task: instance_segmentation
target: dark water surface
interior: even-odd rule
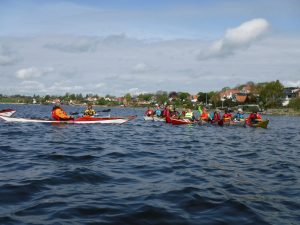
[[[300,117],[270,117],[269,130],[262,129],[231,127],[177,126],[142,120],[143,109],[112,109],[111,115],[138,115],[138,118],[123,125],[110,125],[92,124],[54,126],[49,124],[28,124],[0,122],[0,224],[178,224],[279,224],[300,224]],[[48,117],[52,106],[26,105],[0,105],[1,109],[12,107],[18,110],[15,116],[26,117],[31,116]],[[66,107],[67,112],[79,111],[79,107]]]

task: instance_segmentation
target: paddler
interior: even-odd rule
[[[233,120],[238,121],[243,121],[244,119],[244,114],[242,109],[240,107],[235,115],[234,114]]]
[[[190,119],[188,120],[194,121],[195,119],[192,109],[189,108],[189,110],[188,108],[185,114],[185,118],[184,116],[185,119]]]
[[[87,108],[84,112],[84,116],[93,116],[97,113],[96,112],[93,108],[92,104],[90,102],[87,106]]]
[[[155,116],[160,117],[162,116],[162,111],[159,105],[158,104],[154,113]]]
[[[199,119],[203,121],[207,121],[211,119],[210,118],[209,113],[208,113],[206,108],[204,107],[202,111],[202,114],[201,114]]]
[[[258,112],[257,110],[253,110],[252,113],[251,112],[247,120],[247,123],[255,124],[262,121],[262,117]]]
[[[53,108],[52,111],[52,118],[56,120],[61,121],[73,120],[75,119],[71,116],[67,115],[67,113],[61,108],[60,103],[56,103]]]
[[[227,108],[226,110],[225,108],[225,113],[224,113],[222,118],[224,122],[229,122],[231,120],[232,116],[232,115]]]
[[[150,117],[154,115],[154,111],[152,109],[151,110],[149,106],[144,114],[146,116]]]
[[[214,112],[213,117],[211,122],[214,123],[218,123],[221,119],[220,113],[219,109],[216,109]]]

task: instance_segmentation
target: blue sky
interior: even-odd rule
[[[195,93],[199,91],[218,90],[225,86],[233,86],[251,80],[258,82],[279,79],[286,85],[300,85],[300,67],[296,59],[300,57],[300,1],[294,0],[281,1],[271,0],[236,1],[192,0],[181,1],[177,0],[162,1],[124,0],[111,1],[81,0],[44,0],[0,0],[0,82],[6,84],[0,88],[0,93],[12,93],[17,92],[31,94],[63,93],[73,91],[75,92],[122,95],[128,92],[154,92],[158,90],[175,90]]]

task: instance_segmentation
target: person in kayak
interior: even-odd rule
[[[54,106],[52,110],[52,118],[56,120],[61,121],[73,120],[75,119],[71,116],[67,115],[67,113],[63,110],[59,104],[58,104],[54,105]]]
[[[214,123],[218,123],[221,119],[220,113],[218,109],[216,109],[213,114],[211,122]]]
[[[238,121],[243,121],[244,119],[244,114],[242,109],[240,107],[235,115],[234,114],[233,120]]]
[[[185,118],[184,116],[185,119],[190,119],[188,120],[194,121],[195,119],[192,109],[189,108],[189,110],[188,108],[185,114]]]
[[[201,114],[199,119],[203,121],[208,121],[210,118],[209,113],[208,113],[206,108],[204,107],[202,111],[202,114]]]
[[[262,121],[262,117],[258,112],[257,110],[253,110],[251,114],[250,112],[249,118],[248,116],[247,122],[251,124],[255,124],[260,122]]]
[[[163,112],[163,116],[166,120],[166,123],[171,123],[170,114],[170,106],[167,105],[164,110]]]
[[[225,122],[229,122],[231,120],[232,116],[232,115],[227,108],[226,110],[225,108],[225,113],[223,115],[222,120]]]
[[[170,112],[170,116],[174,118],[178,118],[179,117],[179,113],[176,109],[175,106],[173,107],[171,107]]]
[[[162,111],[160,107],[161,106],[157,106],[155,111],[154,114],[155,116],[160,117],[162,116]]]
[[[151,110],[149,106],[144,114],[146,116],[150,117],[154,115],[154,111],[152,109]]]
[[[84,116],[94,116],[96,113],[97,112],[93,109],[92,104],[88,104],[87,108],[84,112]]]

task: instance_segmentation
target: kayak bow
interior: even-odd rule
[[[9,117],[13,115],[16,111],[17,110],[9,109],[3,109],[5,110],[0,110],[0,116],[4,116]]]
[[[137,117],[136,116],[122,117],[101,117],[103,118],[97,117],[80,117],[73,120],[62,121],[58,121],[45,119],[40,119],[20,118],[16,118],[0,116],[0,118],[6,121],[6,122],[10,122],[37,123],[50,123],[61,124],[59,123],[68,124],[121,124],[133,119]]]

